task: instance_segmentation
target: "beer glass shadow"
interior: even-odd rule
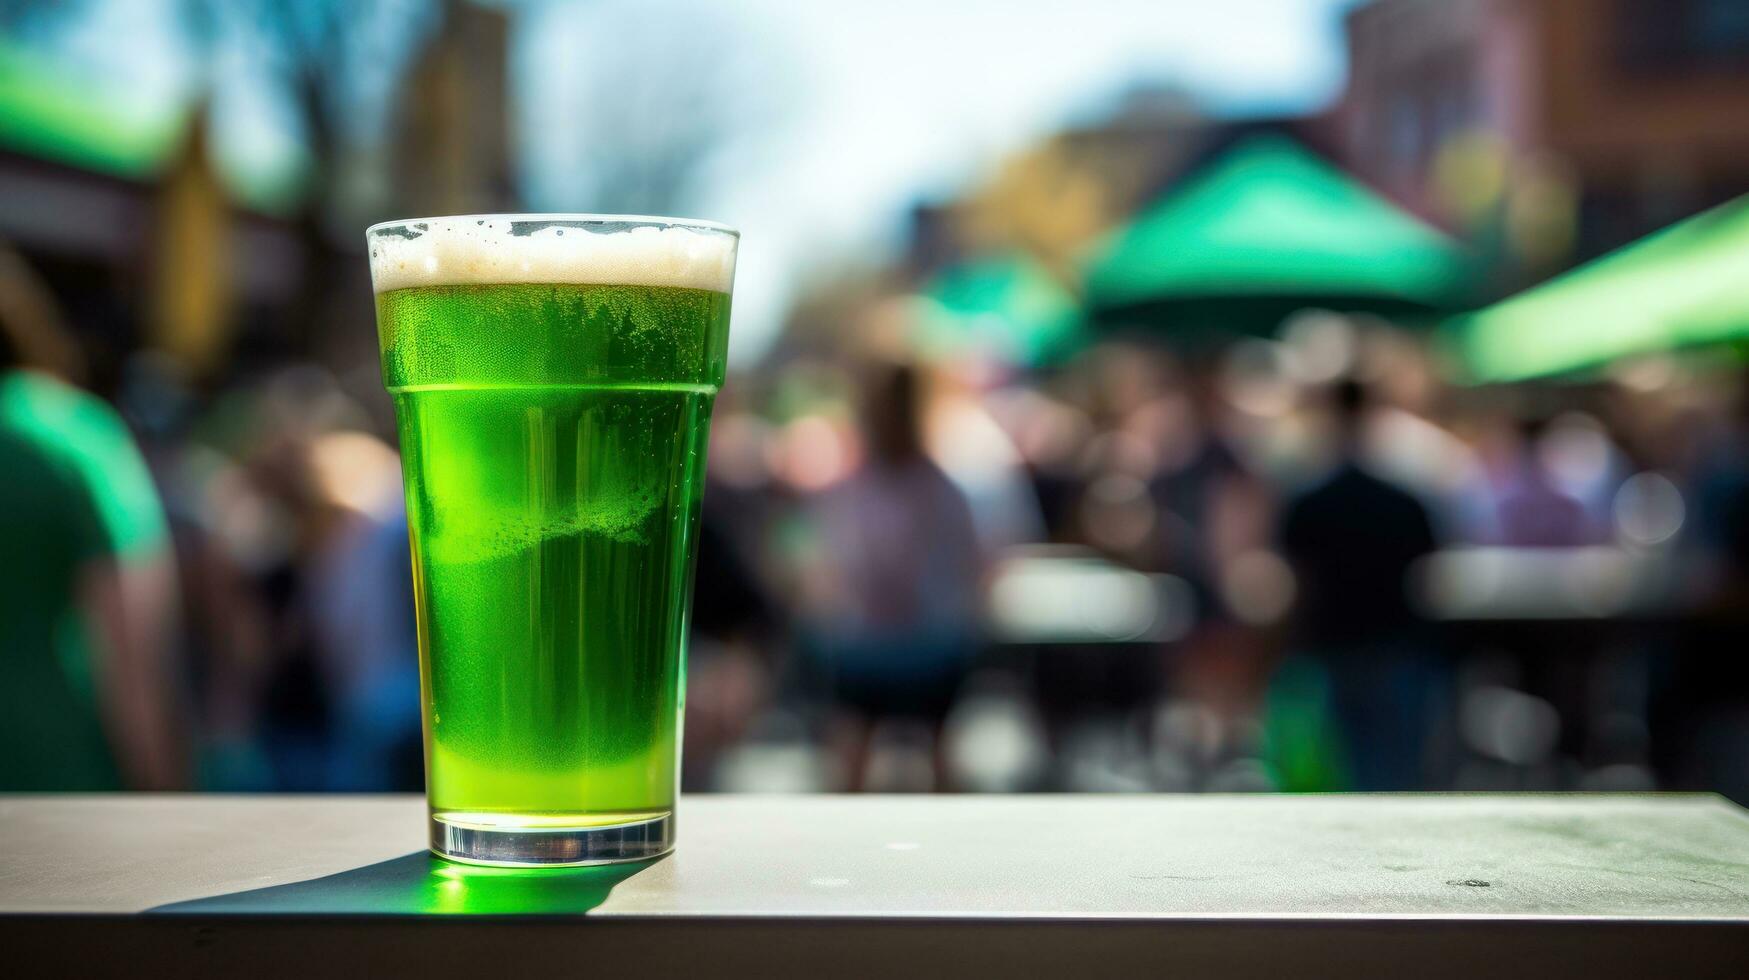
[[[467,915],[567,916],[584,914],[601,905],[617,884],[657,863],[661,858],[621,864],[561,869],[523,869],[464,866],[442,861],[424,851],[319,878],[173,903],[150,909],[149,913],[185,914],[402,915],[448,914]]]

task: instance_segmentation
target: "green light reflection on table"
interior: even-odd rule
[[[421,852],[311,880],[197,899],[159,907],[151,912],[182,914],[453,915],[571,916],[585,914],[603,903],[616,885],[657,862],[651,861],[577,868],[534,869],[482,867],[454,864]]]

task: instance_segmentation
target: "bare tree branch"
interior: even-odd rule
[[[581,185],[574,194],[592,210],[658,214],[684,212],[694,204],[701,179],[725,150],[765,121],[769,114],[756,97],[774,88],[748,76],[763,67],[747,63],[744,53],[754,46],[739,39],[741,25],[708,8],[654,4],[641,10],[644,15],[617,23],[612,38],[591,39],[583,53],[582,114],[571,129]]]

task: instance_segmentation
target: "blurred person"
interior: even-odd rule
[[[321,683],[332,729],[325,788],[337,791],[422,791],[424,784],[419,665],[408,527],[397,453],[380,439],[362,432],[342,431],[320,435],[309,445],[308,458],[322,507],[332,512],[333,529],[306,560],[305,583]]]
[[[267,623],[267,650],[258,705],[259,735],[275,789],[318,792],[335,784],[335,758],[345,750],[345,718],[356,692],[345,685],[366,675],[346,670],[348,627],[334,624],[345,613],[334,605],[333,578],[360,554],[362,519],[398,481],[382,454],[394,455],[377,439],[356,431],[365,417],[325,370],[309,364],[289,364],[255,386],[248,403],[230,409],[244,420],[245,473],[263,512],[261,520],[281,539],[263,553],[253,578]],[[372,579],[392,594],[392,579]],[[374,601],[391,602],[383,592]]]
[[[416,792],[424,789],[418,659],[407,526],[404,508],[391,514],[361,520],[319,565],[321,570],[311,585],[323,678],[332,711],[333,739],[325,787],[335,791]]]
[[[1749,596],[1749,368],[1739,377],[1732,410],[1720,410],[1704,415],[1697,412],[1680,421],[1694,440],[1687,462],[1684,482],[1690,489],[1693,512],[1684,529],[1686,542],[1710,567],[1730,600]]]
[[[1158,447],[1158,465],[1149,478],[1149,492],[1160,516],[1156,544],[1159,567],[1189,583],[1197,605],[1193,626],[1182,642],[1171,681],[1174,693],[1210,709],[1225,740],[1254,709],[1267,675],[1268,641],[1262,630],[1281,614],[1287,596],[1270,571],[1281,563],[1269,557],[1277,505],[1274,488],[1251,464],[1223,422],[1235,394],[1222,380],[1214,362],[1202,358],[1170,366],[1174,384],[1168,393],[1136,411],[1126,424]]]
[[[713,488],[702,506],[695,577],[696,587],[686,654],[686,720],[682,758],[683,787],[703,789],[714,785],[718,765],[724,754],[743,740],[772,694],[773,657],[770,650],[779,643],[777,612],[733,533],[756,511],[749,501],[732,492],[726,495]]]
[[[1380,390],[1366,425],[1366,463],[1373,473],[1418,496],[1428,508],[1441,538],[1485,540],[1496,539],[1494,505],[1486,471],[1479,455],[1457,430],[1464,420],[1460,399],[1436,380],[1425,344],[1393,329],[1380,329],[1360,336],[1364,376],[1377,380]]]
[[[921,721],[934,732],[937,787],[943,783],[941,727],[979,643],[983,564],[973,517],[965,497],[923,451],[916,372],[907,366],[887,366],[873,372],[861,404],[866,456],[849,476],[816,496],[808,507],[818,543],[803,574],[810,591],[807,628],[814,652],[831,681],[835,701],[843,713],[842,738],[849,787],[860,790],[866,777],[871,731],[877,722],[899,719]]]
[[[1294,573],[1296,588],[1294,625],[1297,643],[1327,674],[1329,697],[1346,756],[1351,788],[1364,791],[1409,790],[1421,784],[1423,751],[1437,704],[1439,664],[1422,632],[1409,595],[1411,567],[1438,547],[1431,516],[1412,493],[1374,474],[1364,461],[1363,432],[1369,409],[1368,392],[1358,381],[1340,381],[1331,396],[1340,449],[1337,464],[1327,476],[1287,503],[1279,529],[1280,546]]]
[[[1046,535],[1041,505],[1017,447],[989,408],[991,378],[981,378],[972,366],[942,366],[932,372],[934,396],[927,400],[929,408],[924,423],[929,454],[968,499],[983,553],[992,555],[1013,546],[1039,542]]]
[[[1749,630],[1749,370],[1739,376],[1733,409],[1682,419],[1689,431],[1699,434],[1686,475],[1691,511],[1683,529],[1685,550],[1703,567],[1690,616],[1682,620],[1674,638],[1675,656],[1659,659],[1649,712],[1653,760],[1666,789],[1717,791],[1740,803],[1749,804],[1749,661],[1742,656],[1743,638]]]
[[[1039,389],[1023,385],[1015,385],[997,393],[995,405],[997,419],[1009,433],[1031,486],[1031,495],[1037,502],[1042,540],[1059,544],[1072,542],[1075,504],[1083,490],[1077,460],[1092,432],[1091,422],[1081,410]]]
[[[225,468],[203,480],[206,485],[187,495],[166,490],[168,517],[179,576],[181,643],[178,653],[195,705],[192,745],[196,753],[195,780],[199,788],[220,792],[271,789],[266,762],[260,751],[258,709],[268,656],[267,614],[253,578],[225,539],[211,510],[236,508],[235,496],[247,492],[235,467],[220,463]],[[201,465],[184,459],[176,469],[187,470]]]
[[[1544,426],[1537,448],[1541,466],[1560,490],[1579,503],[1584,523],[1584,536],[1591,543],[1606,543],[1614,534],[1616,497],[1624,482],[1634,474],[1636,468],[1604,421],[1588,412],[1570,410],[1558,414]]]
[[[46,289],[14,253],[0,248],[0,464],[7,476],[0,484],[0,663],[7,680],[0,688],[0,790],[174,789],[185,781],[168,652],[175,593],[164,515],[148,471],[124,423],[105,403],[67,382],[78,371],[76,347],[65,337]]]
[[[127,362],[117,404],[138,435],[145,460],[162,495],[177,575],[179,629],[174,657],[190,702],[188,738],[195,786],[207,790],[246,791],[272,788],[266,764],[257,741],[257,707],[267,654],[266,616],[248,569],[252,542],[236,540],[239,521],[259,516],[259,505],[241,470],[228,456],[203,442],[193,430],[201,409],[199,396],[180,364],[162,353],[147,350],[136,353]]]
[[[1518,422],[1517,440],[1505,465],[1496,475],[1495,503],[1500,544],[1517,547],[1571,547],[1603,543],[1605,536],[1601,527],[1591,519],[1583,503],[1563,487],[1549,467],[1544,445],[1549,423],[1544,418],[1531,417]]]
[[[776,669],[784,646],[784,617],[764,579],[773,512],[779,498],[772,463],[774,428],[750,405],[761,379],[734,375],[719,396],[713,412],[707,467],[707,487],[700,510],[694,592],[684,674],[686,714],[681,757],[683,790],[720,789],[734,752],[753,732],[756,722],[775,697]]]
[[[1052,540],[1073,546],[1060,554],[1084,553],[1098,562],[1151,571],[1159,567],[1152,550],[1161,519],[1147,484],[1160,459],[1155,433],[1132,424],[1158,397],[1161,381],[1153,351],[1111,346],[1079,359],[1055,380],[1079,406],[1038,395],[1016,405],[1015,421],[1043,499],[1054,496],[1059,525]],[[1151,642],[1114,648],[1090,623],[1080,638],[1063,642],[1031,643],[1005,652],[1004,661],[1019,657],[1053,762],[1052,783],[1075,787],[1109,769],[1105,752],[1126,752],[1142,744],[1142,729],[1160,693],[1165,662]]]
[[[1223,432],[1219,421],[1218,392],[1212,372],[1184,370],[1175,393],[1142,407],[1126,425],[1146,434],[1149,442],[1158,447],[1158,463],[1150,478],[1150,491],[1164,517],[1160,542],[1163,566],[1186,577],[1201,594],[1209,616],[1232,617],[1220,586],[1221,572],[1239,556],[1267,545],[1274,512],[1269,489],[1247,464]]]

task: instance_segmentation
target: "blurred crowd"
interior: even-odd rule
[[[689,666],[684,783],[689,790],[1085,790],[1716,789],[1749,801],[1749,689],[1740,644],[1749,574],[1749,378],[1733,366],[1653,357],[1584,383],[1463,388],[1442,381],[1437,337],[1375,320],[1314,312],[1293,317],[1278,334],[1171,348],[1147,338],[1104,338],[1054,367],[1022,371],[970,353],[937,362],[887,351],[790,354],[731,379],[715,410]],[[197,384],[160,354],[135,353],[99,398],[31,270],[9,255],[0,288],[0,435],[1,643],[7,656],[0,708],[0,789],[416,790],[422,785],[418,673],[405,519],[391,419],[369,363],[349,372],[278,358]]]

